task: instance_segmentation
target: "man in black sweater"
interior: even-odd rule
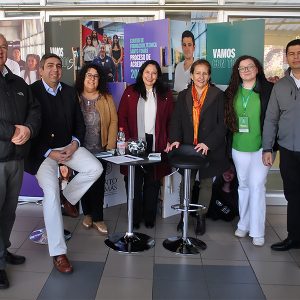
[[[25,167],[28,172],[36,175],[38,182],[44,193],[43,204],[43,212],[48,241],[49,252],[53,259],[54,265],[59,272],[66,273],[70,273],[74,270],[66,255],[67,249],[64,236],[63,223],[61,212],[60,196],[58,176],[58,166],[62,164],[66,165],[74,170],[78,173],[64,189],[62,197],[69,201],[71,204],[75,205],[90,187],[100,176],[103,170],[101,163],[87,150],[80,146],[85,134],[85,127],[77,96],[73,88],[61,82],[62,72],[62,63],[61,58],[54,54],[45,54],[42,58],[40,64],[40,72],[42,79],[32,84],[31,87],[33,94],[38,100],[41,106],[42,114],[42,123],[40,133],[33,141],[33,146],[28,160]]]

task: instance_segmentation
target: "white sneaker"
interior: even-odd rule
[[[240,238],[246,237],[248,233],[247,231],[244,231],[240,229],[237,229],[235,232],[235,236],[236,236]]]
[[[264,237],[254,237],[252,241],[253,245],[258,246],[263,246],[265,242],[265,241]]]

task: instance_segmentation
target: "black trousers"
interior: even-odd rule
[[[103,172],[96,182],[94,182],[94,183],[84,195],[81,199],[82,208],[84,215],[91,215],[94,222],[103,221],[103,207],[104,201],[105,183],[105,179],[107,166],[107,162],[101,161],[103,168]]]
[[[142,167],[138,166],[135,167],[135,178],[133,208],[133,224],[139,224],[143,220],[146,222],[154,223],[155,222],[160,185],[160,180],[154,179],[154,165],[146,165]],[[147,154],[152,152],[153,139],[153,135],[146,134],[147,150]],[[126,185],[126,191],[128,197],[128,178],[126,175],[124,178]]]
[[[280,147],[280,172],[282,177],[284,189],[284,193],[285,197],[288,202],[287,209],[287,225],[288,237],[296,241],[300,242],[300,196],[299,192],[300,182],[300,152],[291,151],[285,148]]]

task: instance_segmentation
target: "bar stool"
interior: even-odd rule
[[[184,200],[183,205],[181,204],[172,205],[172,208],[183,212],[183,229],[181,237],[175,237],[167,238],[163,243],[164,248],[170,251],[175,252],[179,254],[188,254],[186,255],[198,254],[201,250],[205,250],[207,246],[204,242],[196,238],[190,237],[187,236],[188,226],[188,220],[189,212],[195,211],[199,211],[205,208],[203,205],[197,204],[190,204],[190,184],[191,170],[194,169],[200,170],[200,172],[204,172],[209,165],[209,163],[205,156],[199,152],[196,152],[193,145],[181,145],[180,147],[171,151],[168,156],[170,165],[176,168],[183,169],[184,171]]]

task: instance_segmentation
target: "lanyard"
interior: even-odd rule
[[[251,88],[251,89],[249,94],[248,94],[246,98],[243,94],[243,90],[241,91],[242,97],[242,106],[244,110],[244,116],[246,113],[246,109],[250,98],[253,92],[253,89],[255,85]]]

